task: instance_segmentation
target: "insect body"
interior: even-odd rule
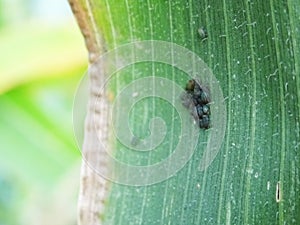
[[[195,85],[196,83],[194,79],[191,80],[190,79],[186,85],[186,86],[185,90],[189,93],[193,93],[195,88]]]
[[[206,28],[202,27],[201,26],[198,30],[198,33],[201,39],[204,39],[208,37],[208,34]]]
[[[193,79],[192,79],[188,81],[185,88],[186,92],[185,97],[181,100],[183,100],[183,105],[189,110],[191,114],[198,123],[199,127],[203,129],[208,129],[210,126],[210,108],[209,103],[210,101],[208,92],[204,89]]]
[[[197,113],[200,119],[202,117],[205,115],[209,116],[210,112],[210,108],[209,105],[201,105],[199,104],[195,106],[197,110]]]
[[[208,129],[210,126],[210,120],[208,115],[204,115],[199,121],[199,127],[204,129]]]

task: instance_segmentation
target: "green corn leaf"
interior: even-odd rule
[[[109,50],[134,41],[157,40],[171,42],[184,47],[197,54],[211,69],[223,92],[227,111],[223,111],[227,122],[225,136],[218,154],[206,170],[199,170],[199,163],[203,154],[203,146],[199,145],[188,163],[180,171],[170,178],[162,182],[148,186],[135,187],[112,183],[106,198],[105,210],[100,217],[104,224],[252,224],[300,224],[300,159],[299,155],[300,139],[300,66],[299,61],[300,49],[299,42],[300,4],[294,0],[278,1],[221,1],[173,0],[166,1],[148,0],[142,1],[92,0],[80,4],[87,11],[76,18],[86,19],[90,17],[89,24],[94,38],[102,49]],[[133,133],[141,139],[149,136],[149,120],[157,115],[165,121],[168,131],[165,141],[157,150],[141,154],[128,150],[120,141],[115,144],[115,156],[129,164],[144,165],[151,165],[168,156],[179,141],[176,137],[180,134],[181,125],[176,124],[178,115],[175,109],[161,100],[151,99],[144,100],[133,108],[128,119],[121,115],[122,119],[128,120]],[[172,80],[184,87],[188,78],[180,71],[162,64],[153,62],[136,64],[119,72],[112,81],[112,88],[116,93],[136,79],[152,75]],[[207,140],[210,130],[201,132],[201,142]],[[90,52],[94,54],[92,46],[93,38],[89,37],[87,41]]]

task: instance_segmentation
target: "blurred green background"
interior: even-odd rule
[[[0,225],[28,224],[32,225],[39,224],[63,225],[76,224],[76,209],[80,169],[80,154],[73,135],[72,124],[72,110],[73,98],[79,81],[87,68],[87,53],[84,45],[84,41],[78,28],[67,1],[55,0],[0,0],[0,154]]]

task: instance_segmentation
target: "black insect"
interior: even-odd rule
[[[197,122],[200,128],[205,129],[211,128],[210,127],[210,100],[208,91],[201,87],[200,84],[193,79],[192,79],[190,80],[189,80],[185,87],[186,93],[183,95],[182,100],[183,105],[189,110],[191,114]]]

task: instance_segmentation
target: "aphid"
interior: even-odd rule
[[[204,39],[208,37],[208,35],[207,31],[205,27],[201,27],[198,29],[198,33],[201,39]]]
[[[195,108],[196,108],[198,116],[200,119],[205,115],[209,116],[210,112],[210,110],[209,105],[202,105],[198,104]]]
[[[202,118],[204,114],[205,114],[203,110],[203,106],[199,105],[196,106],[198,117],[201,118]]]
[[[203,88],[202,88],[196,80],[192,79],[187,82],[185,90],[187,92],[183,94],[182,99],[182,104],[189,110],[191,114],[198,123],[200,128],[204,129],[208,129],[210,126],[210,108],[209,103],[210,101],[208,92]]]
[[[200,95],[200,101],[202,104],[206,104],[209,103],[209,98],[208,93],[207,93],[204,91],[202,91]]]
[[[207,105],[203,105],[202,109],[204,114],[209,115],[210,113],[210,106],[206,104]]]
[[[186,86],[185,90],[190,93],[194,92],[195,85],[196,83],[194,79],[191,80],[190,79],[186,85]]]
[[[204,129],[208,129],[210,126],[210,120],[208,115],[204,115],[199,121],[199,127]]]
[[[200,95],[202,91],[202,89],[198,83],[195,83],[194,90],[194,95],[196,96],[200,96]]]

